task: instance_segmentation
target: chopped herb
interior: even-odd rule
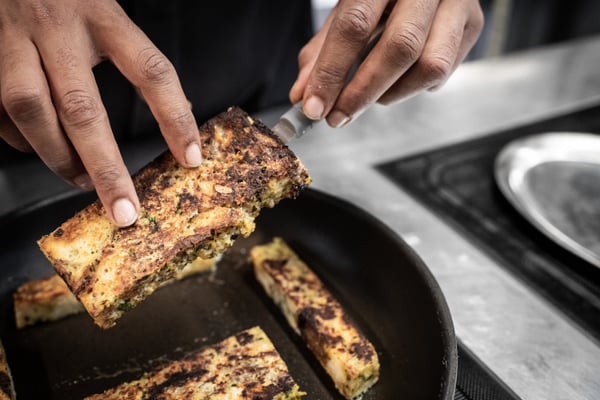
[[[134,308],[134,306],[130,301],[126,300],[122,300],[117,307],[118,310],[121,311],[125,312],[130,310]]]

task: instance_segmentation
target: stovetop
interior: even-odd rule
[[[496,185],[493,173],[493,164],[496,156],[503,146],[512,140],[527,135],[553,131],[600,133],[600,106],[595,106],[567,114],[561,115],[520,127],[393,161],[381,165],[377,168],[407,192],[495,259],[500,265],[561,310],[580,328],[596,339],[600,339],[600,269],[586,262],[553,242],[525,220],[506,200]]]
[[[459,360],[458,367],[457,380],[454,397],[454,400],[519,400],[519,397],[512,391],[491,371],[473,354],[459,341],[458,352]]]

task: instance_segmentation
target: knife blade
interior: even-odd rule
[[[281,116],[279,121],[272,127],[272,131],[286,144],[293,139],[302,137],[308,131],[319,121],[312,120],[305,116],[302,110],[302,101],[296,103],[287,111]],[[377,43],[381,37],[383,30],[379,30],[360,55],[348,73],[345,79],[346,84],[351,80],[362,62]]]
[[[292,106],[289,110],[282,114],[279,121],[272,127],[272,131],[285,143],[287,143],[291,140],[303,136],[306,132],[310,130],[316,121],[312,120],[305,116],[302,110],[302,103],[298,102]]]

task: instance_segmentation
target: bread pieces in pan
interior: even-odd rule
[[[347,399],[358,398],[377,382],[380,370],[379,360],[374,347],[352,322],[340,304],[332,295],[318,277],[281,238],[275,238],[272,242],[253,247],[250,252],[250,259],[254,267],[255,276],[267,293],[282,311],[291,327],[303,338],[306,344],[332,379],[339,392]]]
[[[133,400],[150,399],[173,400],[185,399],[196,400],[254,399],[295,400],[300,399],[305,393],[301,391],[291,376],[285,363],[263,330],[258,327],[254,327],[227,338],[216,344],[207,347],[180,360],[173,361],[151,372],[144,374],[140,379],[119,385],[100,394],[89,396],[84,400]]]
[[[85,310],[82,305],[76,298],[60,276],[55,274],[50,276],[30,281],[20,286],[13,295],[13,301],[16,327],[19,329],[42,322],[59,320],[73,314],[77,314]]]
[[[40,248],[96,323],[103,328],[110,328],[123,313],[136,305],[190,261],[198,257],[211,258],[225,251],[239,235],[247,236],[255,229],[254,220],[263,207],[272,207],[282,199],[296,197],[311,179],[301,162],[283,142],[267,127],[238,108],[231,108],[200,126],[203,160],[201,166],[191,169],[181,168],[171,154],[167,151],[134,175],[133,181],[141,203],[139,218],[133,226],[118,229],[109,221],[99,200],[84,209],[38,241]]]
[[[0,400],[16,400],[16,395],[12,377],[10,369],[7,361],[5,352],[2,343],[0,343]]]
[[[21,329],[27,326],[31,326],[41,322],[47,322],[59,320],[68,316],[80,313],[85,311],[83,305],[78,301],[62,278],[55,274],[50,276],[26,282],[18,288],[13,295],[13,300],[16,328]],[[205,259],[198,257],[176,273],[174,277],[163,282],[161,286],[166,285],[193,275],[208,271],[215,267],[218,258]]]

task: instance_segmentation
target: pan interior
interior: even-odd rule
[[[143,371],[255,325],[261,326],[274,343],[302,390],[308,392],[308,399],[342,399],[316,360],[286,323],[284,318],[256,282],[247,260],[247,252],[252,245],[268,241],[275,236],[280,236],[315,270],[377,349],[381,363],[381,380],[365,395],[363,399],[451,399],[456,377],[456,342],[448,310],[438,286],[419,258],[394,234],[374,218],[349,203],[313,190],[306,190],[297,200],[285,200],[273,209],[264,210],[258,219],[256,231],[247,239],[240,239],[225,255],[215,273],[190,278],[158,290],[138,307],[128,313],[110,330],[102,331],[84,314],[16,331],[11,296],[16,287],[26,281],[51,274],[53,270],[37,247],[36,240],[53,229],[93,199],[90,195],[76,195],[32,206],[4,219],[0,236],[0,304],[1,308],[0,333],[14,377],[19,399],[78,399],[139,376]]]

